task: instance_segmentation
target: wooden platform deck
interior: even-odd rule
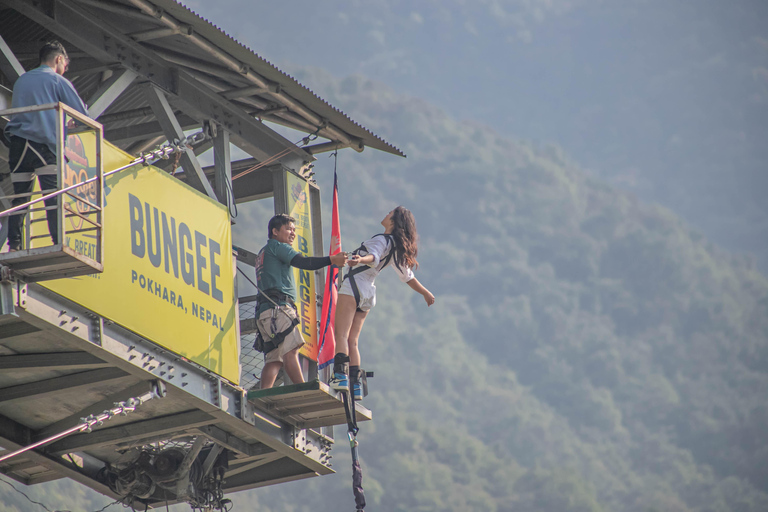
[[[323,426],[346,424],[346,417],[343,403],[333,390],[326,384],[315,380],[306,383],[284,386],[262,390],[250,390],[247,395],[248,401],[260,410],[276,416],[298,428],[315,428]],[[372,412],[360,404],[356,404],[355,409],[357,422],[372,420]]]

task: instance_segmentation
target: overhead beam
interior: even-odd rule
[[[120,65],[116,63],[108,64],[103,64],[92,58],[88,58],[84,59],[79,59],[71,63],[65,75],[70,81],[78,77],[119,69]]]
[[[96,119],[113,104],[116,99],[129,87],[138,76],[138,74],[132,70],[124,68],[120,70],[113,72],[112,76],[99,86],[98,90],[87,100],[89,117]]]
[[[232,99],[263,94],[271,91],[276,92],[280,91],[280,84],[272,84],[267,87],[255,86],[250,86],[223,91],[218,94],[227,99]]]
[[[321,143],[310,146],[305,146],[304,149],[308,152],[314,155],[320,153],[324,152],[333,151],[347,147],[347,145],[343,143],[339,142],[335,142],[331,142]]]
[[[214,186],[216,195],[221,203],[230,207],[229,203],[234,201],[234,194],[231,194],[232,186],[230,139],[229,134],[223,127],[218,126],[216,130],[216,134],[213,141],[214,155]]]
[[[176,140],[184,140],[185,135],[163,91],[154,86],[150,86],[146,88],[146,95],[150,105],[164,133],[169,141]],[[206,178],[204,173],[194,153],[190,154],[189,151],[182,151],[180,161],[183,169],[184,169],[188,184],[198,190],[204,193],[215,200],[218,200],[217,195]]]
[[[153,115],[152,107],[141,107],[139,108],[125,110],[100,116],[100,122],[103,124],[107,124],[113,122],[128,120],[132,120],[138,118],[148,117]]]
[[[181,31],[178,29],[164,27],[160,27],[132,33],[128,34],[129,37],[136,41],[145,41],[167,37],[179,34]],[[191,26],[187,26],[187,30],[192,30]]]
[[[38,462],[23,458],[22,456],[17,456],[18,460],[15,458],[13,458],[8,461],[4,461],[0,467],[0,471],[7,473],[20,471],[37,467],[41,466]],[[5,453],[10,453],[9,451],[3,450],[0,456],[1,456]]]
[[[109,0],[77,0],[79,3],[100,9],[143,21],[150,21],[148,22],[156,21],[155,17],[144,13],[140,11]]]
[[[176,432],[182,429],[193,428],[218,422],[216,418],[200,410],[191,411],[127,424],[109,428],[95,430],[88,434],[79,434],[68,437],[49,445],[45,451],[51,454],[59,455],[65,453],[91,449],[119,442],[124,443],[155,436]]]
[[[247,457],[254,457],[275,452],[274,449],[261,443],[250,444],[235,436],[213,425],[206,425],[195,430],[223,447]]]
[[[52,481],[64,478],[63,474],[56,470],[48,470],[31,476],[26,480],[26,485],[33,485]]]
[[[119,29],[93,16],[71,0],[58,0],[55,19],[26,0],[1,0],[8,6],[31,19],[63,39],[67,40],[93,57],[103,62],[118,62],[142,76],[172,95],[174,105],[199,121],[211,119],[225,126],[230,132],[232,143],[258,159],[263,160],[287,148],[291,148],[291,153],[280,160],[285,166],[298,169],[305,162],[313,161],[313,157],[262,123],[252,118],[235,105],[199,83],[183,70],[171,66],[164,60],[121,33]]]
[[[12,355],[0,356],[0,371],[25,370],[32,368],[59,369],[90,369],[101,368],[111,366],[110,364],[87,352],[60,352],[58,353],[41,353]]]
[[[72,374],[45,380],[0,389],[0,402],[5,402],[33,397],[38,398],[45,396],[50,396],[77,388],[122,378],[129,374],[117,368],[110,367]]]
[[[230,469],[225,472],[225,478],[229,478],[238,474],[251,470],[255,468],[272,462],[284,456],[278,453],[271,453],[264,455],[258,457],[254,460]]]
[[[315,126],[322,135],[332,140],[341,140],[356,149],[356,139],[313,112],[298,101],[281,91],[277,92],[268,91],[267,95],[274,97],[278,102],[299,115]],[[185,35],[187,40],[221,64],[233,72],[238,73],[251,83],[257,86],[267,88],[270,84],[265,78],[256,73],[246,65],[212,44],[206,39],[193,31]],[[157,13],[158,8],[147,0],[127,0],[132,4],[147,14],[152,13]],[[161,12],[156,16],[162,23],[171,28],[179,28],[182,24],[167,12]]]
[[[117,128],[105,128],[104,133],[104,139],[114,143],[130,143],[156,137],[162,135],[165,140],[165,134],[159,122],[154,121],[145,123]],[[194,119],[185,115],[180,115],[176,118],[181,126],[182,130],[187,130],[201,125]],[[109,113],[104,116],[109,116]]]
[[[12,87],[16,80],[25,72],[24,68],[20,63],[13,52],[2,37],[0,35],[0,72],[2,72],[9,81],[11,86]]]
[[[316,476],[314,471],[287,457],[284,457],[265,464],[259,464],[258,466],[242,472],[235,475],[227,476],[224,486],[224,492],[235,492],[252,488],[258,486],[271,485]]]

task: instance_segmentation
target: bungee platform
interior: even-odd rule
[[[343,402],[337,397],[335,392],[325,383],[316,380],[309,382],[264,389],[251,390],[247,394],[247,400],[259,410],[280,418],[284,421],[298,428],[315,428],[325,426],[347,424]],[[357,402],[355,409],[357,422],[372,420],[372,412]]]
[[[317,381],[250,392],[39,285],[6,280],[0,284],[0,445],[8,453],[78,424],[81,418],[107,410],[115,403],[147,391],[155,380],[164,381],[168,396],[144,404],[129,415],[116,417],[87,433],[78,433],[0,463],[0,472],[27,485],[68,477],[116,500],[120,498],[104,475],[108,467],[119,468],[137,451],[157,452],[175,447],[187,452],[196,439],[203,438],[203,454],[226,450],[221,490],[226,493],[331,473],[330,452],[333,441],[326,426],[345,423],[343,405],[325,384]],[[144,501],[149,507],[165,505],[165,498],[157,493]],[[371,419],[371,412],[359,407],[358,421]],[[168,503],[183,501],[169,495]]]

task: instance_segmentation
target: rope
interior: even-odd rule
[[[10,486],[14,490],[28,500],[32,504],[38,505],[44,509],[49,512],[54,512],[43,504],[39,502],[33,500],[26,494],[18,489],[11,483],[0,477],[0,481]]]
[[[257,170],[279,159],[293,151],[294,147],[288,147],[279,152],[278,153],[255,165],[246,169],[233,177],[232,181]],[[321,128],[319,128],[313,133],[293,143],[293,146],[298,147],[305,146],[310,142],[318,138],[318,134]],[[299,146],[300,142],[302,146]]]

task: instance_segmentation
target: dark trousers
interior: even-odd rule
[[[56,164],[56,156],[46,145],[11,135],[9,151],[9,164],[14,194],[27,194],[33,191],[34,185],[34,178],[36,174],[42,190],[58,189],[58,184]],[[8,245],[12,249],[20,250],[22,239],[22,225],[28,209],[24,209],[9,217]],[[58,213],[56,209],[46,210],[46,216],[50,234],[54,245],[58,243]],[[12,205],[17,206],[31,200],[29,196],[12,199]],[[58,196],[44,201],[47,207],[56,206],[58,202]]]

